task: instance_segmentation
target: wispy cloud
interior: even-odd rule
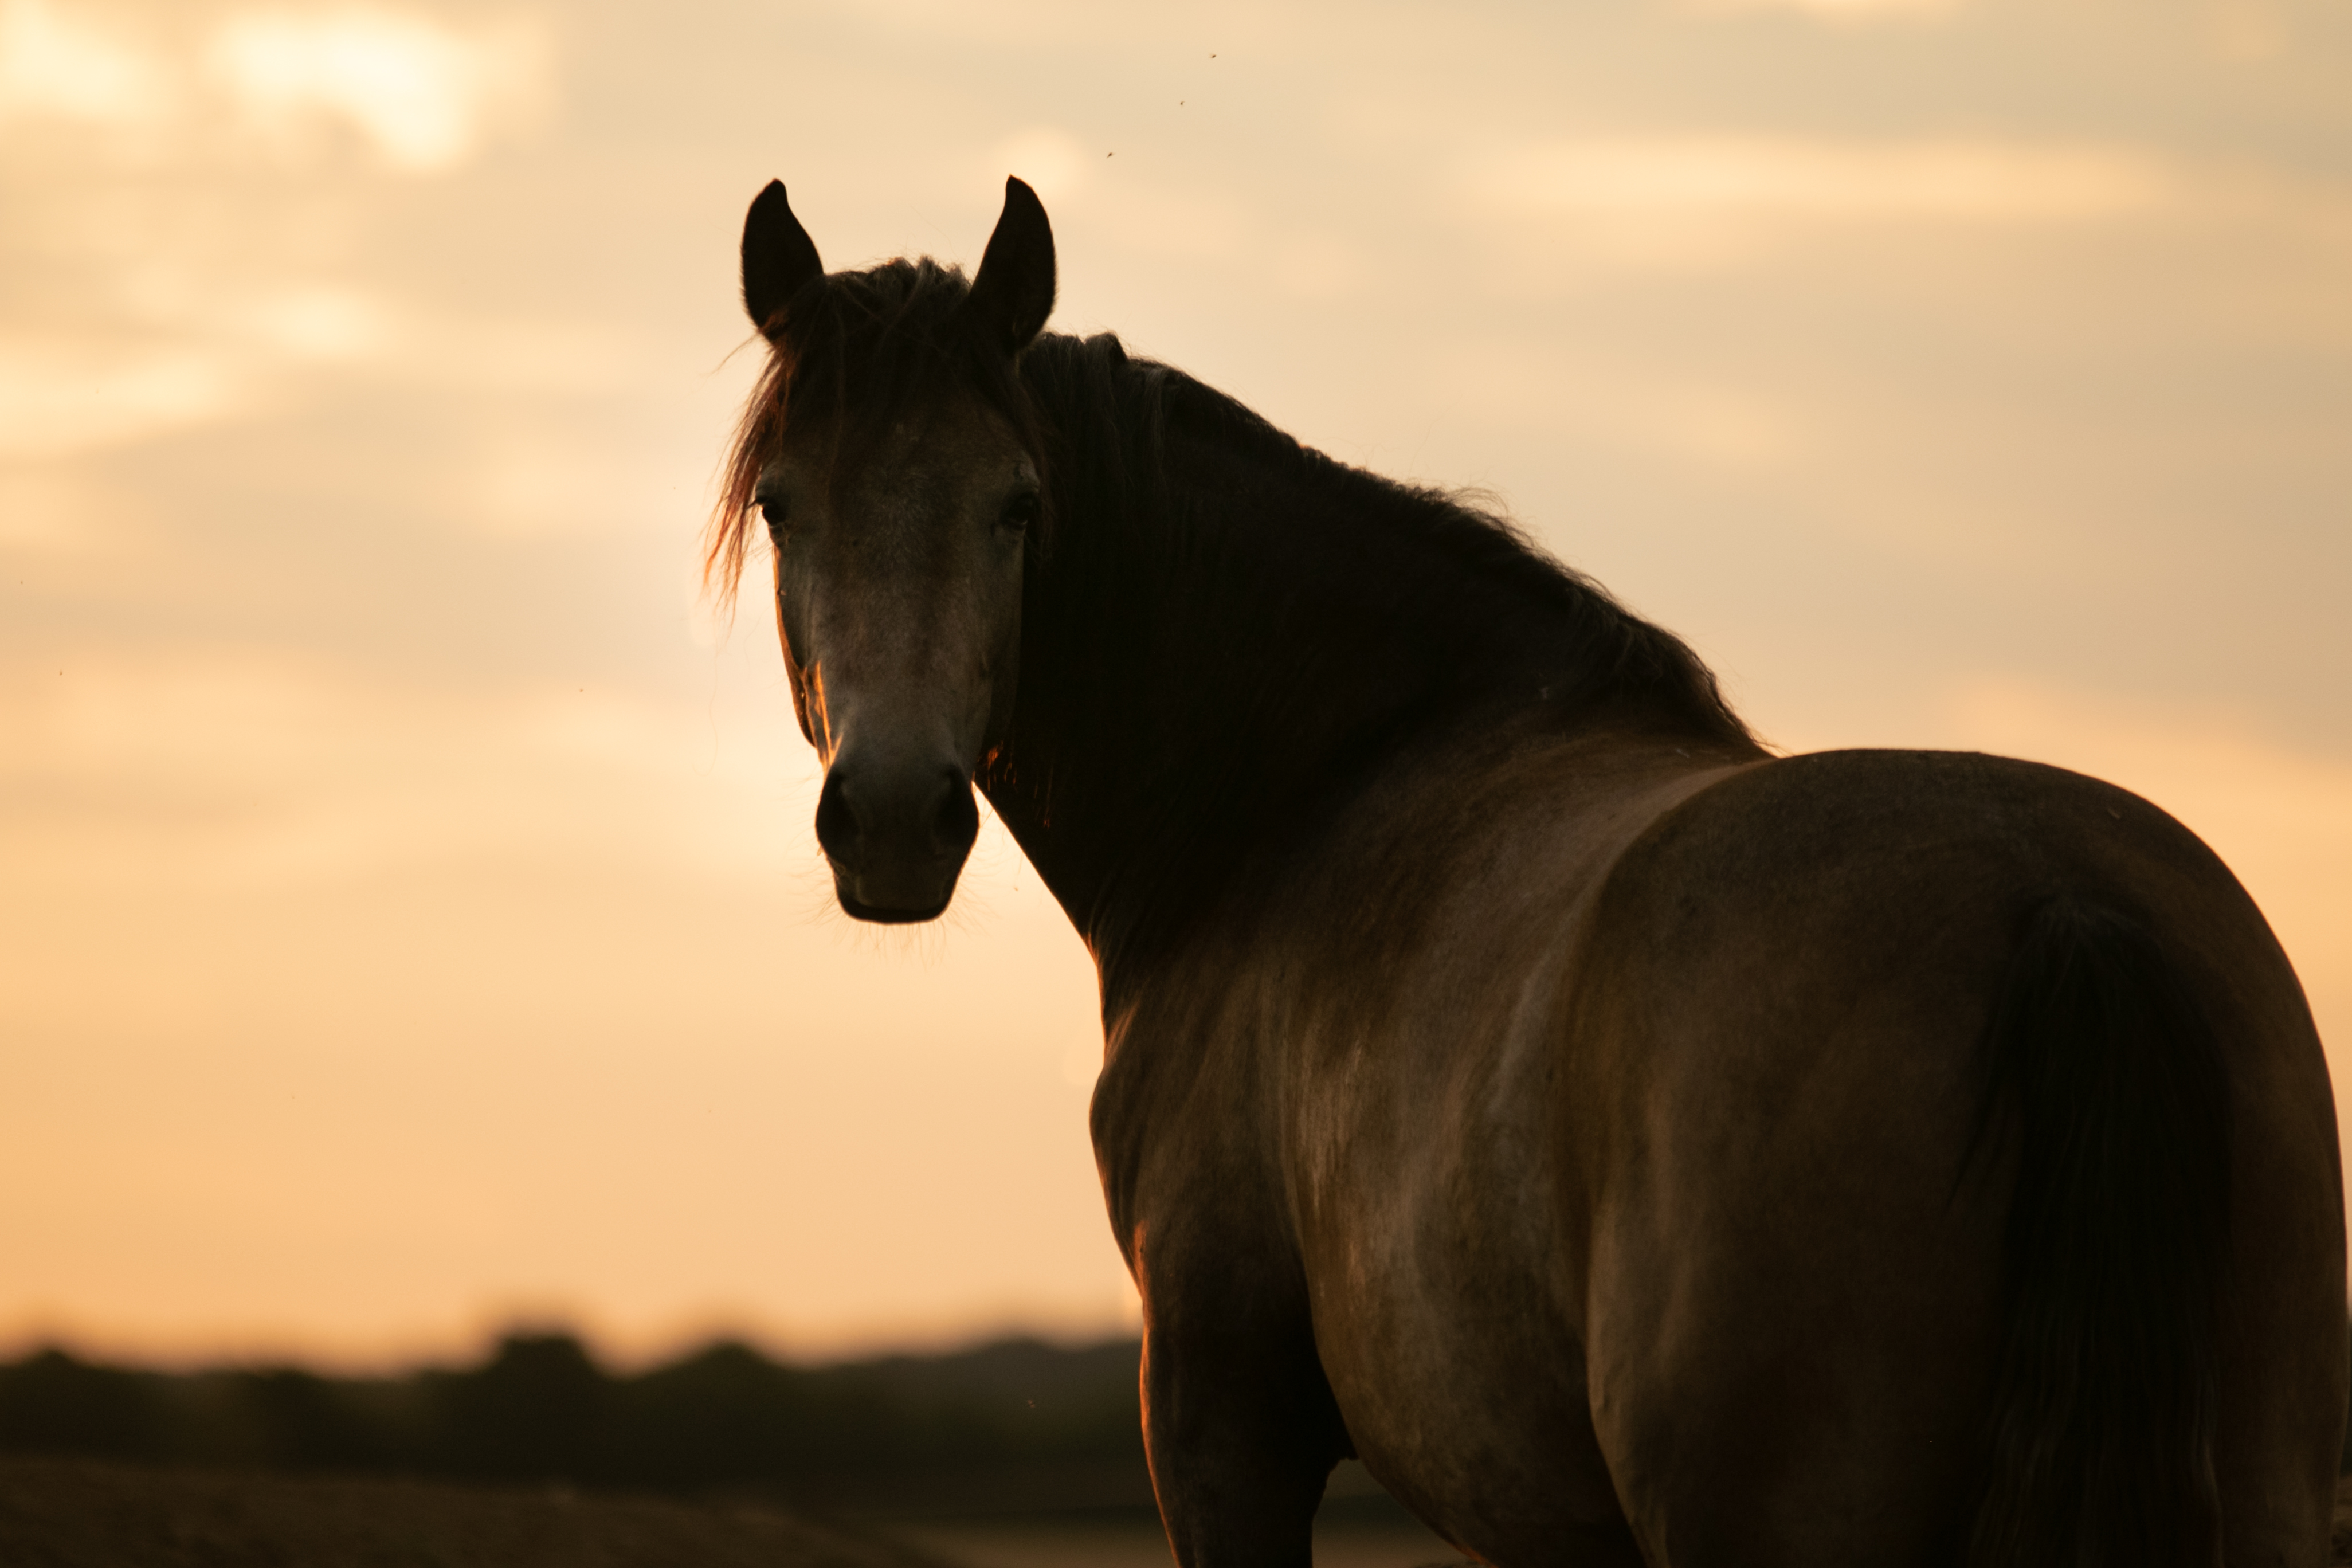
[[[216,35],[205,60],[210,76],[229,92],[247,117],[278,132],[297,132],[308,120],[339,121],[361,133],[389,166],[407,172],[430,173],[454,166],[473,153],[492,110],[535,91],[538,62],[530,35],[514,29],[464,35],[423,17],[390,10],[350,9],[326,13],[251,12],[231,17]]]
[[[761,773],[745,780],[714,780],[702,772],[711,753],[703,714],[623,692],[550,682],[448,698],[281,656],[246,651],[156,658],[79,649],[57,655],[59,669],[0,684],[0,725],[26,742],[0,760],[0,783],[26,805],[0,826],[0,851],[21,887],[314,885],[416,862],[532,852],[560,856],[610,836],[646,790],[698,800],[731,791],[747,811],[772,811],[774,777],[808,773],[782,731],[759,736]],[[680,832],[646,857],[657,864],[699,863],[731,878],[762,859],[758,847],[710,825],[708,814],[682,808],[661,816]],[[775,875],[805,860],[806,849],[780,835],[753,874]]]
[[[321,281],[291,280],[236,292],[219,290],[198,309],[170,300],[149,300],[147,331],[17,334],[0,343],[0,460],[47,461],[127,445],[248,413],[291,370],[383,358],[392,345],[392,324],[381,302],[352,288]]]
[[[382,166],[405,174],[433,174],[452,169],[475,155],[496,123],[529,118],[548,95],[544,52],[539,29],[511,19],[457,29],[425,15],[386,6],[236,10],[220,19],[193,51],[185,36],[149,19],[143,27],[107,25],[55,0],[0,0],[0,119],[50,119],[115,130],[170,126],[185,132],[236,127],[278,153],[308,151],[326,126],[352,132]]]
[[[171,95],[170,73],[155,55],[40,0],[8,0],[0,8],[0,117],[52,117],[103,124],[134,123],[153,118],[168,105]]]
[[[215,353],[177,346],[124,354],[91,353],[74,346],[19,344],[0,345],[0,458],[48,458],[122,443],[216,418],[235,406],[242,395],[239,375],[232,363]]]
[[[1984,141],[1836,142],[1729,135],[1589,139],[1522,148],[1494,157],[1475,171],[1470,183],[1477,196],[1501,206],[1608,217],[1733,218],[1984,223],[2043,222],[2106,217],[2150,208],[2167,199],[2174,184],[2159,163],[2133,152],[2093,147],[2049,146]]]

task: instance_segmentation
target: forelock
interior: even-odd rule
[[[1006,417],[1041,468],[1044,462],[1034,414],[1013,364],[969,329],[960,310],[971,290],[961,270],[926,258],[892,260],[864,271],[832,275],[812,281],[786,304],[781,336],[740,418],[705,543],[704,584],[731,602],[750,538],[749,521],[761,470],[779,450],[788,426],[828,428],[836,468],[868,452],[917,400],[952,391],[969,391]]]

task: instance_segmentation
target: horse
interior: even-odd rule
[[[769,354],[734,435],[703,563],[713,592],[732,596],[761,520],[797,722],[825,764],[814,826],[843,910],[867,922],[928,921],[950,904],[985,794],[1097,963],[1106,1046],[1090,1123],[1109,1220],[1144,1303],[1144,1443],[1173,1556],[1187,1568],[1305,1564],[1328,1474],[1349,1456],[1465,1553],[1499,1566],[2316,1564],[2326,1561],[2348,1379],[2342,1182],[2327,1067],[2297,979],[2254,904],[2211,850],[2147,801],[2086,776],[1990,755],[1881,751],[1779,756],[1756,741],[1693,652],[1474,504],[1340,465],[1177,369],[1129,355],[1115,337],[1047,333],[1057,269],[1046,213],[1015,178],[974,275],[921,258],[830,275],[777,182],[751,203],[741,238],[742,300]]]

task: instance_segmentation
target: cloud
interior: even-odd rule
[[[319,119],[341,121],[361,133],[387,164],[404,173],[428,173],[450,168],[471,155],[494,109],[531,95],[536,86],[537,55],[530,35],[512,30],[468,37],[398,11],[352,8],[323,13],[252,11],[231,17],[217,32],[206,57],[208,75],[236,101],[247,119],[280,133],[298,134],[307,122]]]
[[[1470,188],[1484,201],[1506,207],[1610,218],[1669,219],[1707,218],[1966,223],[2052,222],[2109,217],[2152,208],[2172,194],[2166,171],[2146,157],[2116,150],[1969,141],[1849,142],[1735,136],[1584,139],[1525,148],[1491,159],[1473,174]]]
[[[232,365],[220,355],[187,348],[163,348],[112,356],[21,344],[0,345],[0,458],[45,458],[117,445],[222,416],[238,405],[243,392]]]
[[[79,339],[22,336],[0,345],[0,458],[44,460],[119,447],[249,412],[288,369],[380,358],[393,339],[392,319],[376,300],[344,286],[299,282],[248,292],[170,321],[171,334],[109,342],[108,334],[86,333]]]
[[[425,16],[385,6],[348,5],[329,10],[251,9],[227,15],[190,62],[164,29],[150,25],[151,37],[126,38],[50,0],[0,0],[0,119],[58,119],[112,129],[164,125],[196,132],[223,111],[282,144],[301,145],[322,121],[354,131],[385,166],[412,174],[446,171],[473,155],[493,121],[533,110],[545,97],[544,51],[540,31],[511,20],[460,32]]]
[[[530,855],[707,867],[721,877],[776,876],[807,860],[805,845],[782,835],[765,847],[742,843],[740,824],[772,816],[776,780],[801,773],[798,739],[775,725],[745,745],[744,776],[713,778],[709,715],[688,705],[661,705],[627,691],[553,682],[449,695],[368,678],[313,658],[249,651],[180,651],[163,658],[86,647],[56,652],[54,667],[0,682],[0,731],[22,741],[0,756],[0,784],[24,805],[0,824],[0,857],[25,889],[313,887],[397,868]],[[709,808],[714,791],[730,803],[720,822]]]
[[[363,357],[381,350],[392,336],[384,310],[376,300],[349,288],[320,284],[293,285],[257,298],[234,314],[233,324],[246,336],[289,358],[309,361],[341,361]]]
[[[61,13],[43,0],[8,0],[0,8],[0,118],[47,116],[109,125],[134,124],[153,118],[171,98],[166,72],[152,58]]]

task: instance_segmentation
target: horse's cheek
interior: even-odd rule
[[[779,646],[782,651],[796,720],[803,737],[814,746],[818,745],[818,731],[809,710],[808,690],[809,683],[803,661],[797,655],[789,626],[784,620],[780,604]]]
[[[782,560],[778,561],[775,602],[778,638],[798,725],[804,738],[814,746],[818,744],[817,730],[813,724],[808,707],[804,630],[796,634],[789,580]]]
[[[789,683],[797,723],[804,738],[813,746],[819,744],[808,713],[804,683],[796,668],[789,668]],[[785,658],[789,668],[792,662],[788,652]]]
[[[1009,630],[990,669],[989,707],[981,750],[983,759],[994,753],[1010,738],[1019,680],[1021,640],[1017,606]]]

